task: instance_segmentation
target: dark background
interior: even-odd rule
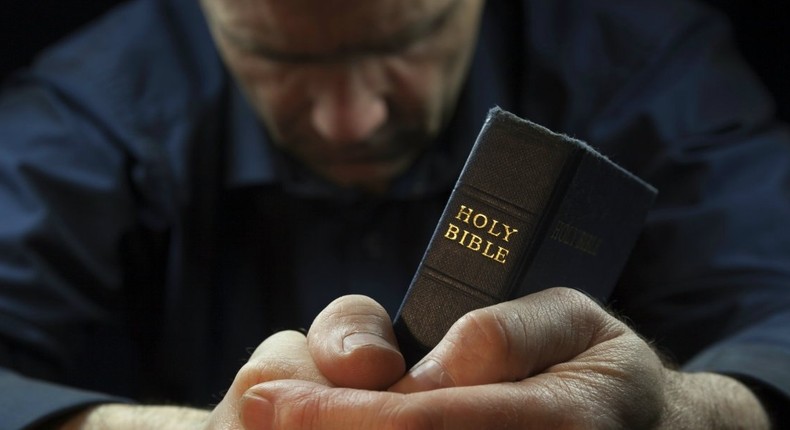
[[[116,5],[123,2],[120,0],[5,0],[0,3],[0,78],[4,78],[13,70],[29,63],[37,52],[70,32]]]
[[[4,78],[13,70],[29,63],[38,51],[84,23],[123,1],[114,0],[5,0],[0,8],[0,79]],[[744,55],[752,64],[779,102],[779,113],[784,118],[790,121],[790,27],[790,8],[782,6],[787,0],[705,0],[724,11],[730,18],[736,31],[737,41]]]

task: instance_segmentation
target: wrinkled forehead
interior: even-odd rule
[[[221,25],[247,37],[273,47],[280,47],[307,52],[331,49],[343,50],[356,44],[375,44],[411,31],[417,31],[465,0],[203,0],[215,21]]]

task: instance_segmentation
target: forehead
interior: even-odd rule
[[[210,4],[209,10],[220,24],[242,36],[276,47],[284,47],[307,52],[330,49],[340,50],[362,43],[373,43],[420,26],[445,11],[456,3],[466,0],[203,0]]]

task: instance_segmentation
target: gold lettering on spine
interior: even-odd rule
[[[464,230],[461,238],[459,241],[459,242],[463,246],[466,239],[469,234],[470,233],[466,230]]]
[[[550,236],[554,240],[572,247],[593,256],[597,255],[602,241],[599,237],[564,222],[558,221]]]
[[[485,249],[481,252],[484,256],[488,257],[493,259],[496,255],[492,253],[491,248],[493,244],[492,242],[488,241],[487,240]]]
[[[455,240],[460,230],[459,227],[455,226],[454,224],[450,223],[444,237],[451,240]]]
[[[504,264],[507,256],[509,254],[509,250],[501,247],[498,247],[497,253],[494,255],[493,259],[496,261]]]
[[[488,217],[482,213],[478,213],[473,217],[472,221],[472,225],[479,229],[484,229],[488,224]]]
[[[482,243],[482,238],[479,236],[475,234],[471,234],[472,239],[471,237],[469,244],[467,246],[468,249],[475,251],[479,251]]]
[[[505,264],[510,250],[492,241],[500,239],[505,242],[509,242],[512,235],[516,234],[519,230],[481,212],[477,212],[472,208],[462,204],[454,218],[470,227],[471,231],[464,227],[449,223],[443,237],[459,244],[467,249],[499,263]]]
[[[505,235],[503,239],[504,241],[508,242],[511,235],[517,232],[518,232],[518,230],[507,225],[503,224],[504,229],[505,231]]]
[[[461,205],[460,209],[458,213],[455,218],[463,222],[468,224],[470,218],[473,211],[471,208],[467,208],[465,205]]]
[[[500,237],[502,233],[502,230],[496,230],[497,225],[499,224],[499,220],[493,219],[490,227],[487,232],[490,235],[494,237]]]

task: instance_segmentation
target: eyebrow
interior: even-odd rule
[[[341,49],[328,53],[317,54],[313,53],[288,52],[275,49],[259,42],[243,40],[223,26],[219,26],[220,31],[235,44],[245,50],[272,61],[286,63],[320,63],[333,62],[365,55],[386,54],[394,53],[430,36],[440,30],[454,14],[464,0],[454,0],[440,12],[429,18],[409,25],[382,40],[371,43]]]

